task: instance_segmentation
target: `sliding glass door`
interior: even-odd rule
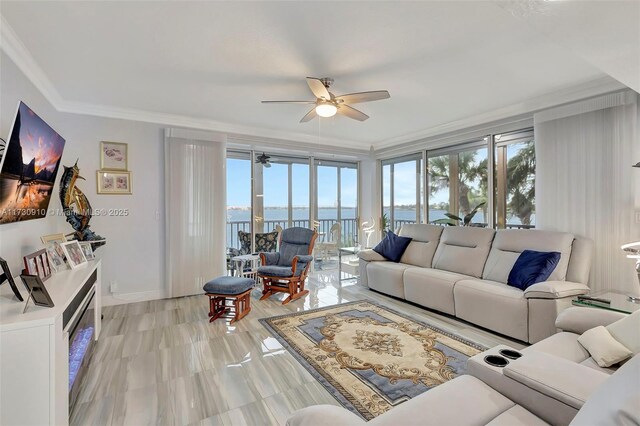
[[[309,227],[310,221],[309,172],[309,159],[272,154],[261,153],[270,158],[259,160],[266,157],[257,156],[254,164],[255,190],[254,216],[256,232],[269,232],[280,228],[284,229],[294,226]]]
[[[226,203],[227,219],[226,232],[227,230],[226,240],[228,248],[240,249],[240,242],[238,236],[238,231],[252,233],[252,164],[251,153],[245,152],[227,151],[227,198]]]
[[[328,241],[332,238],[330,234],[332,226],[339,223],[340,229],[340,244],[351,246],[356,244],[358,236],[358,163],[345,163],[332,161],[316,160],[315,164],[316,176],[316,208],[315,217],[321,237],[321,241]]]

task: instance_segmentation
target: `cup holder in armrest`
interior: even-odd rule
[[[507,359],[501,356],[497,355],[489,355],[484,358],[485,362],[490,365],[496,367],[505,367],[509,362]]]
[[[511,349],[502,349],[498,351],[501,355],[507,358],[514,360],[519,358],[523,355],[519,352]]]

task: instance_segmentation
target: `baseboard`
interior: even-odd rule
[[[166,298],[165,290],[153,290],[151,291],[140,292],[130,293],[121,293],[105,295],[102,295],[102,305],[105,306],[119,305],[152,300],[156,300]]]

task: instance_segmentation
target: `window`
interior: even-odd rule
[[[391,160],[383,160],[382,165],[382,195],[383,229],[396,230],[406,223],[422,222],[423,217],[421,205],[423,192],[422,177],[422,153]]]
[[[495,208],[496,214],[496,224],[498,228],[535,228],[535,168],[536,164],[533,131],[528,130],[495,136],[496,188]]]
[[[445,216],[446,212],[462,218],[471,213],[478,207],[471,223],[487,226],[488,196],[488,157],[487,139],[444,149],[429,151],[427,158],[429,196],[428,223],[458,223]]]

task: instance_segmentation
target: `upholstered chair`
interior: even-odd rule
[[[227,269],[233,271],[235,268],[235,263],[231,261],[231,258],[252,253],[251,246],[251,233],[238,230],[238,240],[241,244],[239,249],[232,247],[228,248],[228,254]],[[257,233],[255,236],[255,252],[275,252],[277,249],[279,235],[279,231],[277,229],[267,233]]]
[[[290,294],[283,302],[284,305],[309,293],[304,287],[310,265],[313,260],[312,252],[318,234],[314,230],[298,227],[282,230],[279,252],[260,252],[261,265],[258,269],[258,275],[263,281],[263,294],[261,301],[278,292],[284,292]]]

